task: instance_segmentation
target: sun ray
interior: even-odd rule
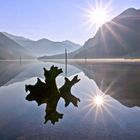
[[[89,109],[88,110],[88,111],[84,117],[83,119],[84,121],[87,117],[88,116],[92,113],[90,112],[94,112],[93,111],[95,107],[96,106],[91,105]]]
[[[106,42],[105,35],[103,30],[101,26],[100,30],[101,28],[101,36],[103,39],[103,43],[105,44],[104,47],[105,45],[105,49],[107,52]]]
[[[120,37],[119,34],[118,34],[114,31],[113,30],[110,26],[106,24],[107,29],[110,31],[110,32],[120,44],[123,48],[127,48],[128,45],[127,42]]]
[[[88,96],[89,97],[86,101],[85,99],[86,103],[86,104],[87,105],[82,108],[88,110],[84,116],[83,119],[84,120],[90,115],[94,112],[94,121],[96,122],[97,119],[100,115],[100,120],[101,118],[104,125],[105,125],[104,113],[107,112],[111,118],[113,118],[114,121],[115,117],[113,117],[113,114],[109,111],[111,106],[111,109],[113,105],[112,104],[111,100],[108,100],[111,98],[107,95],[106,95],[98,89],[96,89],[96,93],[94,93]]]
[[[91,87],[91,88],[87,88],[88,91],[87,94],[83,94],[86,95],[83,97],[84,101],[83,107],[81,109],[82,113],[84,110],[84,115],[82,119],[83,121],[87,119],[89,119],[88,115],[89,116],[92,116],[89,118],[92,118],[94,122],[94,123],[100,119],[104,126],[105,124],[106,126],[106,115],[110,116],[112,119],[113,120],[117,123],[117,119],[116,121],[114,114],[113,116],[112,110],[116,109],[112,101],[112,97],[109,96],[111,94],[116,91],[110,91],[111,87],[116,83],[119,78],[119,76],[116,76],[116,77],[106,89],[105,92],[102,92],[101,88],[97,88],[99,87],[95,84],[95,88],[93,85],[93,83],[90,83],[92,84],[88,86]],[[109,91],[111,93],[108,93]],[[122,74],[124,74],[123,72]],[[106,94],[110,94],[108,95]],[[92,88],[93,87],[93,90]]]
[[[106,4],[103,3],[103,1],[99,1],[95,0],[95,1],[94,5],[90,3],[88,3],[88,7],[86,8],[82,8],[84,11],[84,15],[83,15],[86,19],[86,23],[88,26],[90,30],[94,25],[96,28],[97,29],[106,22],[109,21],[112,16],[110,14],[112,10],[111,6],[112,2],[113,1],[110,1]]]
[[[108,108],[104,107],[104,109],[109,115],[116,124],[120,126],[119,122],[117,121],[113,115],[109,110]]]

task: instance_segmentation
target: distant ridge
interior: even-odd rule
[[[38,57],[41,56],[45,55],[49,56],[51,55],[60,54],[64,52],[65,48],[70,52],[74,51],[80,48],[81,47],[80,45],[67,40],[65,41],[60,42],[56,42],[49,40],[45,38],[43,38],[39,40],[36,41],[25,38],[20,36],[16,36],[5,32],[3,32],[3,34],[15,41],[17,43],[24,47],[24,48],[29,50],[29,52],[30,52],[34,55]]]
[[[34,58],[29,52],[28,54],[28,50],[23,47],[13,40],[9,38],[2,33],[0,31],[0,59],[19,59],[21,57],[23,59],[29,59]]]

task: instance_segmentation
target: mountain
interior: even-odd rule
[[[100,27],[95,36],[87,41],[82,48],[75,52],[74,58],[82,58],[86,57],[91,58],[113,58],[132,57],[140,57],[140,52],[139,54],[136,52],[140,51],[140,10],[137,10],[133,8],[129,8],[118,16],[113,19],[109,22],[105,23],[102,27]]]
[[[2,32],[4,35],[13,40],[17,43],[24,47],[29,46],[34,42],[34,41],[24,37],[20,36],[13,35],[6,32]]]
[[[85,44],[79,49],[73,52],[68,54],[69,58],[73,58],[80,59],[87,57],[86,58],[132,58],[139,58],[140,56],[140,10],[137,10],[133,8],[130,8],[128,9],[116,17],[109,22],[106,23],[100,27],[94,37],[85,42]],[[62,55],[57,55],[49,57],[42,57],[39,59],[52,58],[64,58],[64,54],[60,54]]]
[[[5,35],[12,39],[19,44],[25,48],[30,50],[30,52],[31,52],[36,56],[40,56],[47,55],[47,56],[63,53],[65,49],[67,49],[69,53],[70,52],[74,51],[80,48],[81,47],[80,45],[67,40],[65,41],[59,42],[55,42],[44,38],[36,41],[31,40],[26,38],[13,35],[12,35],[8,33],[4,32]]]
[[[31,54],[27,52],[29,51],[27,50],[23,47],[13,40],[9,38],[2,33],[0,31],[0,59],[19,59],[20,57],[20,56],[24,59],[29,59],[34,57],[30,55]]]
[[[49,56],[52,55],[63,53],[65,50],[66,49],[70,52],[75,50],[81,47],[79,46],[81,45],[78,45],[69,41],[68,43],[68,41],[58,42],[54,42],[47,39],[43,39],[36,41],[31,45],[27,47],[32,50],[33,50],[34,54],[38,56],[47,55]]]

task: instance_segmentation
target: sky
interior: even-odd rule
[[[81,45],[90,38],[94,36],[97,30],[96,27],[88,28],[89,25],[87,23],[88,19],[85,16],[85,10],[83,9],[89,9],[89,5],[95,6],[95,0],[4,0],[0,0],[0,31],[5,32],[11,33],[17,35],[26,37],[31,39],[36,40],[43,38],[46,38],[50,40],[57,41],[61,41],[68,40],[81,44]],[[109,14],[111,15],[109,19],[108,20],[116,16],[128,8],[132,7],[138,9],[140,9],[140,0],[96,0],[97,2],[102,3],[105,7],[110,1],[111,3],[109,7],[111,9]]]

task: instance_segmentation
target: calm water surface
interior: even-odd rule
[[[91,140],[95,139],[100,140],[140,140],[140,107],[140,64],[136,63],[120,64],[106,64],[82,63],[78,64],[68,65],[68,77],[72,78],[73,76],[78,74],[79,78],[82,80],[72,88],[72,92],[75,96],[79,97],[81,101],[78,108],[74,107],[71,105],[66,108],[64,106],[64,101],[60,99],[57,110],[64,114],[64,118],[54,125],[53,126],[50,122],[45,125],[44,126],[45,105],[37,106],[36,102],[29,102],[25,100],[27,94],[25,91],[25,84],[35,84],[37,77],[43,79],[43,66],[49,69],[52,64],[64,70],[65,66],[63,64],[59,64],[47,62],[23,62],[21,65],[17,62],[0,62],[0,140],[71,140]],[[105,97],[106,103],[101,106],[103,107],[94,107],[92,99],[93,96],[101,92],[105,92]],[[63,84],[64,80],[64,73],[57,78],[57,82],[59,87]]]

